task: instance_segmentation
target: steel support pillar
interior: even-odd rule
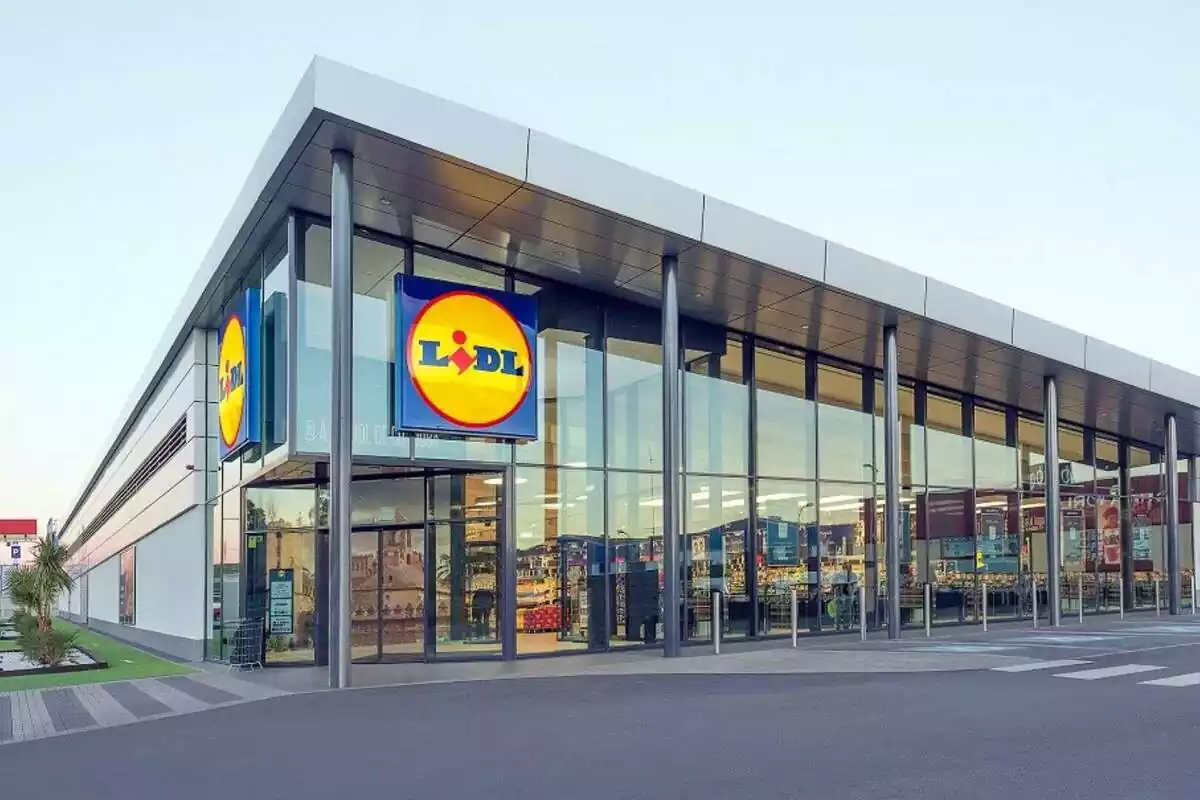
[[[335,149],[332,153],[331,208],[332,378],[331,441],[330,455],[329,616],[330,625],[329,684],[332,689],[350,686],[351,647],[350,642],[350,552],[351,472],[353,435],[352,418],[352,297],[353,189],[353,155],[348,152]]]
[[[1050,627],[1058,627],[1061,622],[1061,510],[1059,488],[1060,479],[1057,432],[1058,422],[1058,405],[1057,384],[1054,376],[1045,376],[1044,383],[1045,519],[1047,546],[1047,612]]]
[[[900,454],[898,356],[896,330],[894,326],[884,328],[884,444],[885,534],[888,583],[887,596],[888,639],[899,639],[901,635],[901,591],[900,534]]]
[[[1171,615],[1179,615],[1181,611],[1181,575],[1179,531],[1179,514],[1178,441],[1176,415],[1168,414],[1165,418],[1165,456],[1164,460],[1166,487],[1166,540],[1165,544],[1168,575],[1168,610]]]
[[[671,658],[680,656],[681,581],[679,551],[681,527],[681,505],[682,407],[680,371],[680,346],[677,279],[678,261],[674,254],[662,258],[662,309],[661,316],[662,338],[663,460],[663,507],[664,631],[664,657]]]

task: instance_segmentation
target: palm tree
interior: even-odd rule
[[[9,596],[14,606],[19,613],[31,616],[35,614],[38,606],[38,598],[36,582],[36,578],[31,567],[27,566],[21,566],[6,572],[5,584],[2,588]]]
[[[26,568],[31,572],[36,604],[35,612],[37,616],[39,631],[49,631],[52,627],[52,621],[58,597],[63,591],[70,591],[74,584],[74,578],[68,573],[66,566],[69,556],[67,549],[56,542],[47,539],[39,542],[34,549],[34,561]]]

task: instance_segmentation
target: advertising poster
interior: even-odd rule
[[[1098,526],[1102,563],[1107,566],[1115,566],[1121,564],[1120,509],[1119,503],[1114,501],[1101,500],[1098,505]]]
[[[119,558],[119,581],[118,585],[119,603],[119,623],[125,625],[135,625],[135,574],[136,570],[135,553],[135,548],[131,547],[122,552]]]
[[[1079,509],[1067,509],[1062,511],[1062,527],[1063,549],[1062,556],[1064,563],[1082,561],[1083,553],[1083,534],[1084,524],[1083,511]]]
[[[766,554],[766,565],[778,567],[792,567],[800,565],[800,531],[798,525],[780,520],[765,520]]]
[[[268,626],[270,635],[289,635],[293,634],[294,582],[294,571],[290,569],[274,569],[270,571],[269,594]]]

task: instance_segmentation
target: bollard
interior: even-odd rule
[[[1078,580],[1078,602],[1079,606],[1078,613],[1079,622],[1082,624],[1084,620],[1083,595],[1083,573],[1081,570]]]
[[[867,630],[866,619],[867,619],[865,602],[866,594],[865,586],[860,585],[858,594],[859,606],[860,640],[865,642]]]
[[[924,585],[924,618],[925,634],[927,638],[931,636],[932,600],[932,586],[928,581]]]
[[[1196,607],[1197,600],[1196,596],[1197,586],[1197,580],[1195,572],[1193,572],[1192,581],[1192,589],[1191,612],[1192,616],[1197,614]]]
[[[1125,616],[1124,599],[1124,585],[1123,576],[1119,576],[1119,609],[1120,619],[1123,620]]]
[[[1038,585],[1035,577],[1031,579],[1032,583],[1032,597],[1033,627],[1036,631],[1038,627]]]
[[[794,587],[791,591],[791,620],[792,648],[798,647],[798,592]]]
[[[715,654],[720,654],[722,620],[721,593],[718,589],[712,592],[712,636],[714,651]]]
[[[1156,610],[1156,616],[1161,616],[1161,606],[1160,595],[1161,579],[1155,579],[1154,584],[1154,591]]]
[[[988,627],[988,612],[987,608],[988,600],[988,592],[986,583],[982,583],[980,591],[983,631],[987,633]]]

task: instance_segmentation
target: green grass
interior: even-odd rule
[[[187,674],[195,671],[184,665],[160,658],[90,630],[56,618],[54,624],[56,629],[79,632],[76,643],[97,658],[108,663],[108,668],[66,673],[4,677],[0,674],[0,693],[12,691],[47,688],[172,675]]]

